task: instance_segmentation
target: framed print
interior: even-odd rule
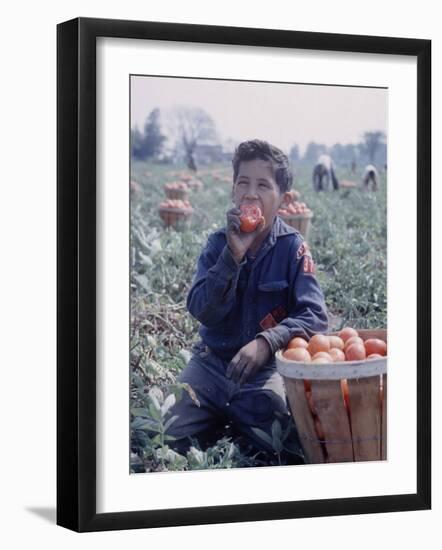
[[[77,532],[428,509],[431,505],[430,209],[431,45],[427,40],[226,27],[78,18],[58,25],[57,177],[58,181],[57,523]]]

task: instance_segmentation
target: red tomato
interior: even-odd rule
[[[344,327],[339,333],[340,338],[345,342],[348,339],[353,336],[358,336],[358,332],[354,329],[350,327]]]
[[[330,363],[334,362],[333,361],[331,354],[323,351],[319,351],[321,352],[317,352],[312,358],[312,362],[316,362],[315,360],[319,358],[323,358],[327,360]]]
[[[321,351],[328,352],[330,351],[330,343],[329,338],[325,335],[321,334],[317,334],[312,336],[309,342],[308,347],[309,352],[312,356]]]
[[[332,348],[329,353],[332,358],[334,362],[343,362],[346,360],[345,357],[345,352],[340,349],[336,348]]]
[[[318,356],[311,360],[313,361],[310,362],[317,364],[330,364],[332,361],[330,357],[330,359],[322,356]]]
[[[364,343],[363,339],[358,336],[354,336],[349,338],[345,341],[344,347],[344,351],[351,345],[357,343],[363,346],[364,344]]]
[[[301,337],[295,337],[291,340],[290,340],[287,346],[287,349],[294,348],[303,348],[307,349],[308,347],[308,342]]]
[[[367,355],[378,354],[384,357],[387,353],[387,345],[383,340],[379,339],[372,338],[365,341],[365,346]]]
[[[331,348],[336,348],[342,350],[344,349],[344,341],[338,336],[334,335],[330,335],[329,337],[330,345]]]
[[[240,217],[240,230],[248,233],[254,231],[264,218],[263,218],[261,210],[258,206],[246,204],[240,205],[240,209],[242,213]]]
[[[354,343],[347,347],[345,351],[346,360],[349,361],[355,361],[364,360],[366,359],[366,355],[365,348],[362,344]]]
[[[291,349],[287,349],[283,354],[283,357],[289,360],[301,362],[309,362],[311,361],[311,357],[307,349],[301,348],[289,348]]]

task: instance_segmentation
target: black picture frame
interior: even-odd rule
[[[431,331],[431,41],[405,38],[345,35],[278,30],[99,19],[79,18],[58,25],[57,32],[57,377],[57,524],[78,532],[281,519],[338,515],[422,510],[431,508],[431,354],[429,340]],[[96,322],[96,259],[97,255],[96,234],[96,37],[107,37],[253,46],[414,56],[417,61],[417,233],[417,452],[416,493],[354,498],[345,498],[172,509],[109,513],[96,512]]]

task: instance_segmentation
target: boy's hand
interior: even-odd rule
[[[228,211],[226,215],[227,219],[227,229],[226,236],[228,245],[237,263],[240,263],[248,250],[256,238],[258,234],[264,230],[265,220],[262,221],[253,232],[246,233],[240,231],[240,223],[241,209],[234,207]]]
[[[235,382],[244,383],[255,375],[263,365],[264,365],[271,359],[271,351],[269,345],[263,337],[258,337],[250,342],[240,349],[238,353],[234,356],[228,366],[226,373],[227,378],[232,378]]]

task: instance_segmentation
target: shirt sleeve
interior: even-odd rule
[[[236,289],[241,268],[246,264],[246,258],[238,265],[226,243],[220,251],[220,247],[215,245],[215,240],[212,235],[198,260],[197,271],[187,298],[187,307],[190,314],[207,327],[215,326],[226,317],[236,303]]]
[[[265,330],[257,334],[256,337],[264,337],[273,353],[287,346],[288,342],[297,335],[309,339],[314,334],[328,332],[328,318],[324,295],[316,278],[313,260],[307,245],[302,242],[294,252],[291,273],[291,289],[293,306],[289,312],[287,317],[276,326]],[[307,253],[302,254],[303,250]]]

